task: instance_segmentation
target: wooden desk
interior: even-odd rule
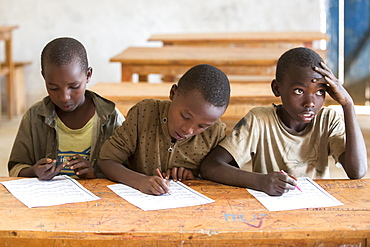
[[[188,47],[166,46],[164,47],[129,47],[119,54],[110,59],[111,62],[117,62],[121,63],[121,81],[132,81],[132,75],[137,72],[140,81],[147,81],[147,77],[150,73],[163,75],[163,81],[170,82],[175,80],[176,75],[181,75],[194,66],[200,64],[209,64],[217,67],[223,71],[226,75],[259,75],[264,76],[269,75],[273,76],[275,72],[275,67],[278,59],[287,49],[242,48],[212,47]],[[317,51],[324,57],[325,57],[325,51]]]
[[[247,32],[243,33],[197,33],[175,34],[156,34],[151,36],[147,41],[161,41],[165,46],[169,45],[178,46],[215,46],[238,47],[256,47],[283,48],[288,49],[293,47],[302,46],[313,48],[313,42],[323,40],[329,41],[329,37],[325,34],[320,32]]]
[[[253,246],[258,245],[289,246],[342,246],[346,245],[361,246],[369,246],[370,236],[370,180],[316,180],[320,185],[345,205],[336,207],[294,210],[289,211],[273,212],[268,211],[252,196],[245,189],[222,185],[207,181],[185,181],[185,184],[197,191],[215,200],[215,202],[205,205],[166,210],[150,211],[145,212],[119,197],[106,187],[114,182],[102,179],[80,180],[82,185],[102,199],[97,201],[67,204],[57,206],[34,208],[28,208],[12,196],[4,187],[0,184],[0,243],[4,246],[115,246]],[[10,180],[15,178],[0,178],[1,181]]]
[[[122,83],[99,83],[94,85],[91,90],[96,92],[102,96],[116,103],[116,106],[125,117],[128,110],[135,104],[141,100],[148,98],[152,98],[156,99],[165,100],[169,99],[171,84],[167,83],[133,83],[126,82]],[[227,132],[229,132],[240,119],[253,107],[260,106],[271,105],[272,103],[281,104],[281,99],[274,96],[271,90],[270,83],[251,83],[247,84],[235,83],[231,83],[231,92],[230,103],[225,113],[221,118],[227,125]],[[328,94],[324,105],[330,105],[337,104]]]
[[[7,109],[7,113],[9,120],[13,117],[15,113],[15,100],[16,100],[14,96],[15,92],[14,77],[14,63],[12,53],[12,31],[19,27],[15,26],[0,26],[0,40],[5,40],[5,47],[4,45],[5,53],[5,57],[4,66],[0,66],[0,76],[6,76],[6,83]],[[0,110],[1,108],[1,94],[0,96]],[[1,122],[1,114],[0,115],[0,124]]]
[[[139,101],[147,98],[151,98],[163,100],[168,100],[171,88],[171,84],[167,83],[133,83],[126,82],[122,83],[99,83],[94,85],[91,90],[96,92],[102,96],[116,103],[116,106],[125,117],[129,109]],[[252,107],[264,105],[270,105],[274,103],[278,104],[281,103],[281,99],[274,96],[271,90],[270,84],[262,83],[251,83],[247,84],[231,83],[231,91],[230,104],[221,119],[227,124],[227,131],[229,132],[234,126]]]

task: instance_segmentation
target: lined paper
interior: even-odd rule
[[[141,192],[131,187],[126,185],[120,184],[109,185],[108,188],[127,201],[145,211],[151,210],[155,210],[176,208],[183,207],[200,205],[215,202],[211,199],[194,190],[182,183],[177,181],[169,180],[170,186],[171,194],[164,194],[160,196],[150,195]]]
[[[35,207],[50,206],[71,203],[91,201],[100,199],[84,187],[76,180],[66,175],[59,175],[61,176],[56,176],[51,180],[40,180],[37,178],[26,178],[15,180],[1,182],[8,190],[10,193],[29,208]]]
[[[276,211],[291,210],[296,209],[309,208],[330,207],[343,205],[343,204],[327,192],[324,189],[311,179],[306,177],[298,178],[298,186],[301,188],[302,192],[297,189],[288,191],[281,196],[270,196],[266,193],[250,189],[246,189],[270,211]]]

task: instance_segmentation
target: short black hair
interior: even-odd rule
[[[301,67],[321,67],[319,62],[323,62],[323,60],[318,53],[317,54],[314,50],[304,47],[298,47],[289,50],[284,53],[278,60],[276,70],[276,80],[280,83],[282,83],[288,69],[291,65],[295,65]]]
[[[46,45],[42,51],[41,56],[41,69],[44,70],[44,64],[47,62],[53,65],[59,66],[71,64],[69,63],[73,62],[78,61],[80,65],[82,70],[87,72],[88,68],[88,64],[87,53],[85,47],[77,40],[73,38],[67,37],[60,37],[62,38],[57,38],[51,41]]]
[[[227,107],[229,103],[230,99],[230,84],[228,78],[224,72],[217,68],[211,65],[205,64],[201,64],[195,66],[190,69],[182,76],[178,82],[178,92],[181,94],[186,94],[193,91],[199,91],[206,101],[217,107]]]

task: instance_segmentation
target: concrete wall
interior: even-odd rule
[[[268,31],[320,31],[320,14],[321,0],[222,0],[137,0],[133,1],[125,0],[101,0],[0,0],[0,25],[16,25],[20,27],[14,33],[13,55],[16,61],[32,61],[32,65],[26,68],[26,88],[28,105],[40,99],[46,95],[43,79],[40,74],[40,53],[45,44],[56,37],[67,36],[73,37],[81,41],[87,49],[90,63],[94,70],[92,81],[90,86],[98,82],[116,82],[120,80],[120,64],[108,62],[110,58],[130,46],[159,46],[158,42],[150,45],[147,40],[152,34],[161,33],[229,32]]]

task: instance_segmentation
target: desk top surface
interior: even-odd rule
[[[17,26],[0,26],[0,40],[5,40],[7,42],[9,41],[10,43],[12,36],[12,31],[17,28],[19,27]]]
[[[122,83],[98,83],[91,87],[91,90],[114,102],[131,101],[137,102],[143,99],[150,98],[162,100],[168,100],[169,98],[171,88],[173,83],[148,83],[142,82],[138,83],[124,82]],[[270,83],[230,83],[231,91],[230,104],[243,103],[248,102],[251,100],[257,101],[259,99],[270,100],[271,102],[279,103],[280,99],[273,94],[271,88]],[[325,105],[336,104],[328,94]]]
[[[63,233],[64,237],[71,238],[97,239],[102,238],[116,238],[150,240],[161,240],[170,239],[175,240],[188,239],[199,240],[211,238],[215,240],[236,239],[292,239],[315,238],[321,239],[328,238],[365,238],[370,236],[370,180],[316,180],[317,183],[345,205],[336,207],[272,212],[268,211],[244,188],[233,187],[202,180],[184,181],[185,184],[216,201],[206,205],[154,211],[143,211],[114,194],[107,186],[115,183],[105,179],[92,179],[90,180],[79,180],[83,186],[101,198],[97,201],[67,204],[55,206],[35,208],[28,208],[14,197],[1,184],[0,189],[0,237],[45,238]],[[0,181],[15,179],[3,177]]]
[[[19,27],[17,26],[0,26],[0,32],[8,32],[13,30]]]
[[[223,41],[228,42],[242,42],[255,41],[262,42],[271,41],[280,42],[284,41],[288,42],[301,41],[325,40],[329,40],[329,38],[326,34],[319,32],[310,31],[306,32],[256,32],[234,33],[195,33],[173,34],[156,34],[151,36],[147,41],[160,41],[173,43],[186,41],[191,42],[206,41],[215,42],[219,42]]]
[[[121,83],[99,83],[94,85],[91,89],[104,97],[112,98],[125,98],[129,100],[146,98],[165,99],[169,99],[170,90],[173,83],[144,83],[146,82],[136,83],[125,82]],[[262,83],[250,83],[246,84],[238,83],[231,83],[231,100],[242,100],[246,98],[252,98],[260,96],[267,97],[272,96],[270,97],[275,98],[271,90],[270,84]]]
[[[275,48],[271,49],[255,48],[225,47],[201,47],[166,46],[162,47],[130,47],[110,59],[111,62],[119,62],[126,65],[138,65],[147,64],[168,65],[175,66],[180,64],[183,65],[206,63],[217,65],[268,65],[276,65],[278,58],[288,49],[281,49]],[[325,58],[326,51],[320,51],[316,51],[324,58]]]

